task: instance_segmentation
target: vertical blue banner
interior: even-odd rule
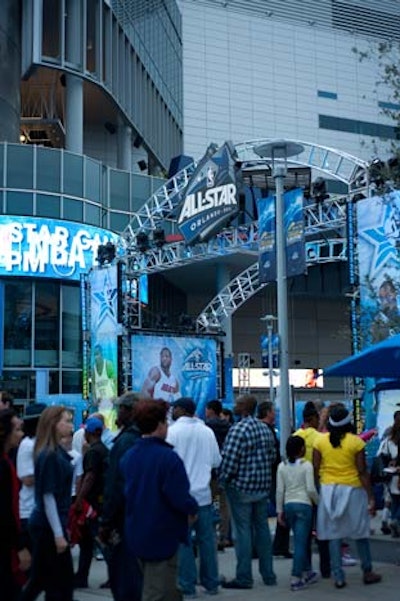
[[[233,357],[224,357],[224,371],[225,393],[225,397],[223,401],[224,407],[233,410],[234,401],[233,378]]]
[[[400,204],[400,191],[394,191],[381,197],[377,196],[357,202],[358,249],[361,315],[360,319],[362,339],[364,347],[384,340],[388,337],[400,332]]]
[[[0,376],[3,372],[4,358],[4,282],[0,279],[0,342],[1,340],[0,349]]]
[[[271,195],[265,198],[258,199],[257,203],[258,211],[259,256],[259,283],[267,283],[276,280],[276,225],[275,202],[275,197]]]
[[[89,275],[90,289],[90,304],[91,322],[90,326],[91,342],[91,354],[92,402],[104,416],[107,424],[111,429],[116,429],[114,403],[117,396],[118,358],[117,344],[118,322],[118,305],[117,300],[118,296],[117,283],[117,265],[92,270]]]
[[[306,269],[305,246],[304,221],[303,206],[303,190],[299,188],[284,193],[284,224],[286,244],[287,277],[291,277],[305,273]]]
[[[303,205],[303,192],[301,188],[288,191],[284,195],[284,222],[286,246],[286,256],[287,276],[291,277],[305,273],[306,269],[305,239]],[[267,283],[276,280],[276,213],[275,196],[268,196],[257,201],[259,221],[259,283]]]

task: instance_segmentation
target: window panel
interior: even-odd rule
[[[80,290],[79,286],[73,286],[63,285],[61,289],[62,301],[62,367],[81,367],[82,363],[82,334],[80,296]]]
[[[36,172],[37,176],[36,189],[55,192],[60,192],[60,163],[61,153],[58,151],[43,149],[37,149],[37,167]]]
[[[14,279],[5,281],[4,324],[4,366],[31,366],[31,345],[32,323],[32,285],[28,280],[20,279],[18,280]]]
[[[52,195],[36,194],[36,215],[40,217],[60,218],[61,214],[60,207],[60,197]]]
[[[59,303],[59,284],[46,281],[41,282],[36,282],[35,289],[35,322],[34,345],[34,363],[35,367],[56,367],[59,363],[59,316],[60,312]]]
[[[33,189],[33,146],[23,145],[9,145],[7,148],[7,185],[10,188],[25,189]]]
[[[6,213],[13,215],[33,215],[33,193],[15,192],[7,191],[7,208]]]

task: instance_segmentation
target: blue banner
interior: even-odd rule
[[[178,226],[187,243],[193,243],[206,240],[222,229],[226,222],[238,213],[235,161],[230,143],[226,143],[211,156],[206,154],[199,163],[183,193],[182,203],[178,217]]]
[[[92,402],[105,417],[108,427],[115,430],[115,412],[113,403],[117,396],[118,356],[117,345],[117,335],[119,330],[118,313],[117,265],[92,270],[89,275],[90,293],[90,312],[91,322],[90,326],[91,340],[91,358]]]
[[[133,389],[140,392],[144,395],[172,402],[182,396],[188,396],[193,398],[197,405],[196,414],[203,418],[205,414],[205,406],[208,401],[216,398],[217,392],[217,370],[216,343],[214,339],[149,335],[132,335],[132,375]]]
[[[81,274],[88,272],[90,268],[97,265],[97,250],[99,245],[111,242],[115,244],[119,241],[120,237],[112,232],[92,226],[67,221],[32,217],[25,217],[2,215],[0,219],[0,276],[11,275],[69,279],[79,281]]]
[[[224,371],[225,393],[225,397],[223,400],[223,407],[233,410],[234,401],[233,378],[233,358],[229,356],[224,358]]]
[[[272,368],[279,368],[279,354],[280,350],[279,343],[279,334],[272,334],[271,339],[272,363]],[[262,368],[269,368],[269,335],[261,335],[261,346]]]
[[[303,203],[303,189],[294,189],[284,193],[284,214],[283,218],[285,234],[286,250],[286,264],[287,276],[291,277],[302,274],[306,271],[306,258],[304,224]],[[276,199],[273,195],[257,200],[259,225],[259,283],[267,283],[276,280]]]
[[[361,331],[363,347],[383,340],[392,335],[400,333],[400,313],[399,309],[400,291],[400,191],[394,191],[381,197],[377,196],[357,202],[358,248],[361,315]]]
[[[276,280],[276,232],[275,199],[274,195],[257,200],[258,214],[259,253],[259,283],[267,283]]]
[[[306,269],[305,248],[304,222],[303,203],[303,189],[294,189],[284,193],[284,226],[286,241],[286,251],[287,277],[291,277],[305,273]]]
[[[4,358],[4,282],[0,280],[0,376],[3,372]]]

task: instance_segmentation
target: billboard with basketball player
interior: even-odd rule
[[[217,398],[217,353],[216,343],[214,339],[156,335],[132,335],[132,375],[133,389],[147,396],[173,402],[182,396],[192,397],[197,405],[197,415],[204,417],[206,403],[210,400]]]

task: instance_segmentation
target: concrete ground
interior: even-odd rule
[[[372,528],[371,544],[374,566],[374,570],[383,575],[383,581],[375,585],[367,586],[362,583],[361,573],[359,565],[352,567],[345,568],[348,586],[341,590],[335,589],[331,580],[322,579],[315,584],[300,592],[291,592],[289,588],[291,565],[291,560],[278,558],[274,558],[274,569],[277,575],[278,583],[276,587],[265,587],[258,573],[257,559],[253,561],[254,588],[245,591],[222,589],[218,597],[223,601],[242,601],[245,594],[247,601],[265,601],[266,597],[273,593],[274,601],[284,601],[291,599],[293,595],[317,601],[323,596],[326,601],[340,596],[347,601],[374,601],[378,598],[393,599],[400,589],[400,539],[393,539],[380,533],[380,519],[378,515],[373,521]],[[89,581],[90,589],[75,590],[74,597],[75,601],[98,601],[112,599],[110,590],[99,589],[100,584],[106,580],[107,574],[105,562],[94,559],[92,565]],[[220,575],[229,580],[235,576],[235,556],[233,548],[229,548],[225,552],[218,552]],[[198,587],[199,601],[209,599],[201,587]],[[318,556],[314,554],[314,568],[318,569]],[[39,601],[44,601],[44,596],[40,596]],[[275,525],[271,523],[271,531]]]

